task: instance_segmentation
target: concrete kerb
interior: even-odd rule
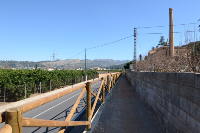
[[[0,112],[3,112],[7,109],[16,107],[24,105],[31,102],[35,101],[39,99],[53,95],[61,92],[72,88],[72,85],[70,86],[58,89],[53,91],[38,95],[38,96],[33,97],[22,100],[12,103],[11,103],[7,105],[0,106]],[[93,81],[93,79],[91,80],[86,81],[73,85],[73,87],[74,87],[78,86],[82,84],[86,84],[85,83]],[[99,78],[95,78],[94,80],[98,79]]]
[[[120,81],[121,76],[120,76],[116,83],[113,87],[113,88],[110,89],[110,93],[108,93],[105,99],[105,102],[101,104],[99,108],[96,112],[91,121],[91,129],[88,131],[85,130],[83,133],[92,133],[92,132],[97,125],[97,124],[102,113],[105,107],[107,101],[109,100],[110,96],[112,96],[112,92],[117,84],[118,84],[119,79]]]

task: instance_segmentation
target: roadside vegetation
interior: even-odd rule
[[[9,100],[13,100],[15,101],[24,99],[25,95],[25,87],[26,89],[26,97],[30,97],[30,95],[35,93],[39,93],[41,87],[41,92],[44,93],[48,91],[50,91],[50,87],[52,90],[57,89],[58,89],[65,86],[74,84],[86,80],[84,79],[85,71],[83,70],[60,70],[48,71],[39,69],[29,70],[26,69],[20,70],[4,69],[0,69],[0,96],[3,97],[5,88],[6,88],[6,96]],[[90,80],[90,79],[98,77],[98,75],[97,71],[93,70],[87,70],[87,75],[88,75],[87,79]]]

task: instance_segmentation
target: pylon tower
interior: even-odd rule
[[[136,62],[137,50],[136,52],[137,48],[136,45],[137,47],[137,28],[134,28],[134,54],[133,65],[135,60],[135,69],[137,72],[137,66]]]

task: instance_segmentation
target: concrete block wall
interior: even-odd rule
[[[151,112],[155,115],[159,122],[162,128],[165,132],[174,133],[178,132],[191,133],[200,133],[200,74],[194,73],[181,73],[165,72],[167,73],[159,72],[142,72],[126,70],[126,76],[129,81],[141,98],[150,108]]]

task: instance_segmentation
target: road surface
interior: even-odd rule
[[[40,106],[27,112],[23,113],[23,117],[39,119],[52,120],[64,121],[71,110],[73,106],[81,92],[83,88],[82,88],[78,90],[59,98],[54,100],[50,102]],[[60,127],[23,127],[23,133],[56,133],[59,131]],[[78,106],[71,119],[72,120],[86,105],[86,90],[85,93],[82,98]],[[91,89],[96,95],[101,84],[101,80],[97,82],[92,84]],[[5,122],[0,124],[0,128],[2,128],[5,124]],[[95,96],[91,95],[91,99],[92,98]]]

